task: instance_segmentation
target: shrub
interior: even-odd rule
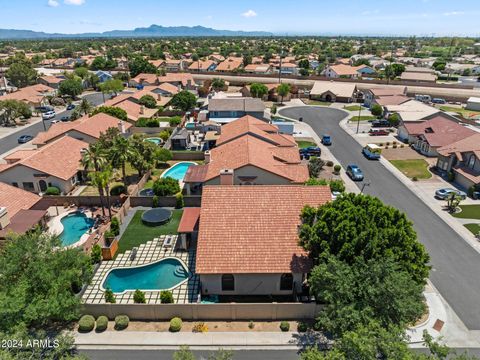
[[[152,206],[155,208],[158,207],[159,204],[159,200],[157,195],[154,195],[152,199],[152,204],[153,202]]]
[[[199,332],[203,333],[208,331],[208,327],[205,323],[201,322],[194,325],[192,329],[193,332]]]
[[[344,192],[345,190],[345,186],[342,180],[331,180],[329,185],[332,192]]]
[[[159,136],[163,141],[167,141],[171,134],[171,131],[167,130],[163,130],[165,131],[160,132]]]
[[[297,328],[298,332],[306,332],[308,330],[308,326],[307,323],[303,322],[299,322]]]
[[[120,223],[118,218],[114,217],[113,217],[111,221],[110,228],[110,230],[116,235],[114,236],[118,236],[120,232]]]
[[[393,147],[395,150],[397,148],[397,144],[393,144],[392,148]]]
[[[402,144],[401,143],[400,148],[404,148],[404,146],[406,145]]]
[[[139,104],[151,109],[157,108],[156,107],[156,101],[154,97],[150,95],[146,94],[148,95],[143,95],[139,100]]]
[[[160,296],[161,303],[174,303],[173,293],[172,292],[168,290],[163,290],[165,291],[161,291]]]
[[[391,126],[397,126],[399,124],[400,120],[400,116],[396,113],[392,114],[388,117],[388,120]]]
[[[135,291],[133,296],[134,302],[135,303],[146,303],[145,293],[142,291],[138,289],[136,290]]]
[[[126,315],[119,315],[115,317],[115,329],[118,330],[122,330],[128,327],[129,321],[129,317]]]
[[[383,114],[383,110],[382,106],[378,104],[374,104],[371,108],[371,111],[372,115],[378,117],[382,115]]]
[[[81,317],[78,324],[79,324],[78,331],[81,332],[89,332],[93,330],[95,326],[95,319],[93,316],[89,315],[85,315]]]
[[[415,175],[412,179],[412,181],[418,181],[418,179]]]
[[[159,127],[159,120],[156,118],[146,118],[142,117],[136,122],[136,126],[139,127]]]
[[[475,190],[475,185],[474,187],[473,185],[469,187],[467,193],[469,197],[473,198],[473,197]]]
[[[61,192],[59,188],[55,186],[50,186],[49,188],[48,186],[45,192],[45,195],[60,195]]]
[[[280,328],[282,332],[288,332],[290,328],[290,326],[289,322],[285,321],[282,321],[280,324]]]
[[[112,290],[108,288],[107,288],[104,295],[105,297],[105,301],[108,303],[116,303],[116,299]]]
[[[175,317],[170,320],[170,324],[169,331],[172,332],[178,332],[181,330],[182,324],[182,319],[178,317]]]
[[[167,178],[161,178],[155,181],[152,188],[155,195],[160,196],[170,196],[178,193],[181,191],[178,180],[174,179],[170,177],[165,177]]]
[[[94,109],[91,115],[95,115],[99,113],[104,113],[112,116],[117,118],[121,120],[127,121],[128,117],[127,112],[123,109],[117,107],[107,106],[99,106]]]
[[[111,188],[110,193],[111,196],[117,196],[121,194],[125,194],[126,192],[126,187],[122,184],[118,184],[116,185],[115,185]]]
[[[386,146],[389,146],[390,144],[390,142],[386,142]]]
[[[334,165],[333,161],[329,160],[326,162],[326,166],[328,167],[332,167]]]
[[[380,146],[381,146],[385,145],[382,143],[377,144]]]
[[[447,179],[449,182],[453,182],[455,179],[455,173],[453,171],[449,171],[447,174]]]
[[[325,162],[321,159],[317,157],[311,157],[308,164],[309,175],[312,177],[317,178],[320,173],[322,169],[325,164]]]
[[[313,178],[309,178],[305,183],[305,185],[310,186],[324,185],[328,185],[328,184],[327,180],[323,179]]]
[[[175,207],[176,209],[180,209],[184,207],[184,198],[181,192],[175,195],[176,199],[176,203]]]
[[[102,259],[102,252],[101,247],[97,244],[96,244],[92,247],[91,254],[91,260],[92,264],[94,264],[99,263]]]
[[[334,167],[334,172],[335,174],[339,174],[341,170],[341,166],[338,164],[337,163]]]
[[[253,329],[255,326],[254,322],[252,321],[250,321],[248,325],[249,329]]]
[[[106,330],[108,326],[108,319],[107,317],[102,315],[103,316],[99,316],[96,321],[96,331],[98,332],[102,332]]]
[[[276,114],[277,110],[277,107],[274,103],[271,108],[271,114]]]
[[[171,127],[175,127],[179,125],[181,122],[182,118],[179,116],[175,116],[170,118],[169,119],[169,124]]]

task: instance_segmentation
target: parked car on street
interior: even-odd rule
[[[328,146],[332,144],[332,140],[330,135],[327,135],[325,133],[322,137],[321,141],[323,145]]]
[[[33,136],[29,135],[21,135],[17,140],[17,141],[19,144],[23,144],[28,142],[32,140],[33,138]]]
[[[391,126],[389,121],[385,119],[380,119],[378,120],[373,120],[371,124],[372,124],[372,127],[389,127]]]
[[[441,98],[433,98],[432,101],[432,103],[439,104],[445,104],[447,103],[445,99]]]
[[[376,160],[380,159],[381,155],[381,147],[375,144],[367,144],[362,150],[362,152],[366,158],[367,157],[370,160]]]
[[[70,116],[68,115],[64,115],[66,116],[62,116],[61,119],[62,122],[66,122],[70,121]]]
[[[450,188],[444,188],[436,190],[435,195],[435,197],[442,200],[446,200],[452,193],[457,195],[461,197],[462,200],[465,200],[467,198],[467,194],[464,192],[456,189]]]
[[[55,111],[49,111],[44,113],[43,114],[42,116],[43,120],[48,120],[54,118],[56,115]]]
[[[369,135],[372,136],[384,136],[389,135],[389,131],[384,129],[370,129],[369,131]]]
[[[66,110],[73,110],[75,107],[75,105],[73,104],[69,104],[66,108]]]
[[[347,166],[346,172],[349,177],[354,181],[362,181],[364,178],[363,172],[361,170],[358,166],[354,164],[351,164]]]
[[[54,108],[50,106],[38,106],[40,107],[36,107],[35,110],[42,112],[40,113],[45,113],[50,111],[54,111]]]

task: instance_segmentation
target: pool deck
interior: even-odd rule
[[[188,281],[174,288],[172,291],[175,303],[191,303],[197,301],[199,290],[199,276],[194,273],[195,267],[195,256],[196,248],[194,245],[189,251],[175,250],[175,244],[178,238],[176,235],[169,235],[175,238],[172,248],[166,248],[162,246],[165,235],[159,237],[159,240],[153,240],[139,246],[135,259],[136,260],[130,261],[131,249],[117,256],[116,260],[108,261],[103,261],[96,273],[94,274],[91,285],[88,286],[83,296],[84,303],[96,304],[105,303],[104,292],[102,289],[102,285],[109,271],[115,268],[129,267],[148,264],[164,258],[173,257],[182,260],[187,266],[192,275]],[[115,294],[117,304],[133,304],[133,291],[126,291],[125,293],[119,294]],[[155,304],[161,303],[160,298],[160,291],[145,291],[146,303]]]

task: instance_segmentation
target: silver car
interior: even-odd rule
[[[450,188],[444,188],[437,190],[435,193],[435,197],[439,199],[444,200],[448,199],[449,196],[453,193],[461,197],[462,200],[465,200],[467,198],[467,194],[464,192],[456,189]]]

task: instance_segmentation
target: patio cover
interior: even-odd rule
[[[188,207],[184,209],[178,228],[178,232],[181,233],[190,233],[195,231],[196,230],[199,219],[200,213],[200,208],[198,207]]]

